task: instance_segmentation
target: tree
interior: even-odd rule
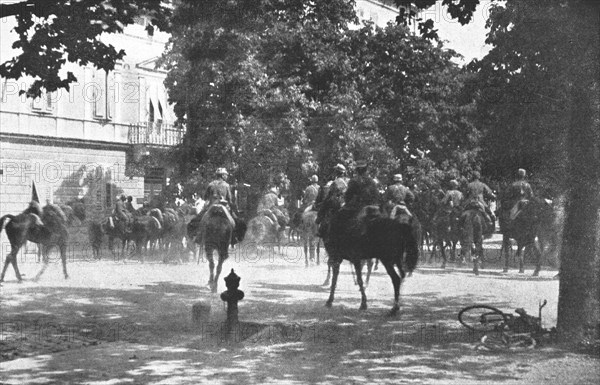
[[[169,31],[169,18],[171,10],[164,0],[144,0],[133,2],[117,0],[27,0],[18,3],[0,4],[0,19],[14,17],[16,21],[15,31],[18,36],[12,47],[18,51],[16,56],[0,65],[0,76],[9,79],[18,79],[25,75],[33,77],[34,81],[26,93],[30,97],[38,97],[44,88],[48,93],[61,88],[69,90],[69,85],[77,80],[72,72],[60,73],[66,61],[84,66],[90,64],[106,71],[113,70],[116,62],[124,57],[126,53],[102,42],[99,37],[104,33],[121,33],[126,26],[134,23],[135,18],[141,16],[149,17],[150,23],[147,28],[150,32],[156,27],[163,31]]]
[[[174,14],[174,35],[168,53],[163,59],[170,72],[166,82],[178,117],[187,124],[188,132],[177,158],[182,179],[198,173],[208,179],[216,166],[226,165],[234,170],[237,177],[263,188],[269,181],[269,175],[279,170],[286,171],[295,186],[304,186],[307,176],[316,172],[325,180],[337,162],[352,166],[357,158],[367,158],[382,180],[416,162],[416,154],[431,154],[438,166],[450,169],[464,166],[464,159],[474,160],[463,152],[473,151],[476,137],[465,116],[472,100],[460,100],[464,74],[450,60],[453,54],[421,37],[410,35],[402,25],[379,30],[368,24],[356,31],[348,29],[348,24],[357,22],[352,3],[344,1],[297,2],[292,0],[274,3],[266,1],[209,2],[199,5],[194,2],[182,2]],[[452,153],[454,161],[449,163],[443,154]],[[407,77],[393,76],[404,71]]]
[[[494,47],[486,57],[471,67],[478,72],[477,82],[480,122],[483,126],[488,157],[487,169],[500,177],[513,173],[517,167],[528,167],[540,175],[543,183],[557,194],[566,196],[566,213],[561,253],[558,329],[565,340],[578,342],[598,340],[600,330],[600,166],[599,65],[600,59],[599,10],[598,3],[584,0],[534,0],[530,1],[508,1],[491,7],[488,24],[491,29],[487,39]]]

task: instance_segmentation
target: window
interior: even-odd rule
[[[109,183],[107,183],[106,186],[106,197],[105,195],[106,201],[106,207],[112,207],[112,185]]]
[[[104,119],[109,120],[113,118],[115,107],[115,88],[114,73],[110,72],[108,73],[104,71],[97,71],[92,78],[92,87],[93,93],[92,92],[93,114],[95,119]]]
[[[55,93],[47,93],[46,91],[42,91],[41,95],[31,101],[31,107],[32,111],[40,113],[53,113],[55,108],[56,102],[55,97],[56,99]]]

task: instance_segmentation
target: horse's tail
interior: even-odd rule
[[[399,224],[403,227],[404,248],[406,253],[405,264],[407,272],[411,272],[416,268],[419,257],[419,243],[411,225],[405,224]]]
[[[0,233],[3,231],[6,224],[15,218],[15,216],[10,214],[7,214],[0,218]]]
[[[470,210],[468,210],[460,217],[459,226],[461,230],[460,234],[461,236],[461,246],[464,242],[465,245],[472,244],[474,240],[475,230],[473,220],[473,216]]]

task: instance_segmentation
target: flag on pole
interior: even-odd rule
[[[35,184],[34,180],[33,182],[32,180],[32,191],[31,200],[40,203],[39,198]]]

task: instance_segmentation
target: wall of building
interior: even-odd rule
[[[83,199],[91,216],[102,216],[111,211],[115,197],[122,193],[136,197],[143,197],[144,189],[143,177],[130,178],[125,176],[125,161],[126,153],[123,149],[94,145],[87,143],[67,143],[60,141],[37,140],[30,138],[15,137],[1,140],[0,147],[2,170],[0,177],[0,213],[17,213],[23,210],[31,200],[33,183],[35,186],[41,203],[47,200],[57,203],[65,203],[74,199]]]
[[[356,0],[356,12],[359,20],[369,20],[379,27],[385,27],[390,22],[395,22],[396,17],[398,16],[398,12],[397,8],[394,8],[377,1],[367,0]]]
[[[169,36],[159,31],[150,36],[145,30],[145,21],[139,18],[135,24],[127,27],[123,34],[103,35],[102,40],[118,49],[124,49],[127,54],[109,74],[92,67],[81,67],[68,62],[63,71],[72,71],[77,78],[77,82],[70,85],[70,92],[62,89],[33,100],[18,94],[32,83],[32,79],[27,77],[17,80],[0,79],[0,208],[0,213],[17,213],[23,210],[31,198],[32,183],[35,183],[41,201],[64,202],[74,198],[84,198],[90,209],[106,211],[112,207],[116,194],[123,192],[136,198],[134,202],[144,198],[144,177],[125,178],[126,154],[132,151],[129,138],[130,126],[150,120],[150,103],[154,108],[154,120],[169,123],[174,122],[174,112],[167,102],[167,93],[163,83],[166,73],[154,67],[156,60],[162,53]],[[13,19],[2,19],[0,26],[0,61],[7,61],[15,52],[11,46],[17,35],[10,31],[16,25]],[[153,138],[161,133],[152,133]]]

